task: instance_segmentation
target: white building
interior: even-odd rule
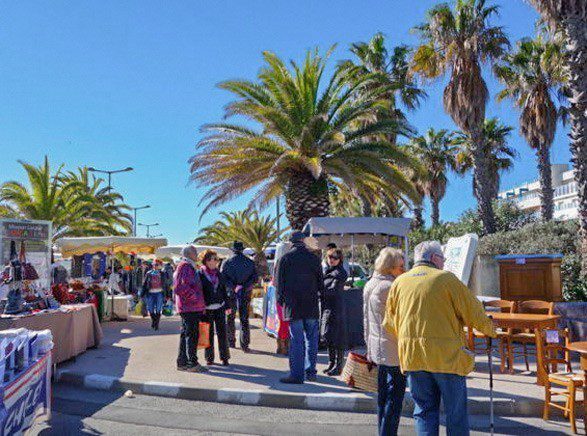
[[[578,217],[578,205],[577,184],[574,178],[574,171],[569,169],[569,164],[554,164],[552,167],[552,181],[554,192],[554,219],[561,220],[573,219]],[[517,204],[520,209],[531,211],[540,212],[540,182],[536,180],[499,193],[498,199],[507,199]]]

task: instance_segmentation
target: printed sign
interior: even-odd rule
[[[48,353],[33,365],[15,380],[4,388],[3,406],[0,412],[1,432],[2,436],[23,434],[25,430],[31,427],[37,417],[43,414],[49,414],[51,409],[50,381],[51,375],[51,354]]]
[[[49,237],[49,224],[41,223],[18,222],[10,221],[2,221],[2,234],[4,238],[18,241],[25,240],[37,240],[46,241]]]
[[[478,236],[472,233],[456,238],[450,238],[444,248],[445,263],[444,270],[449,271],[456,275],[466,286],[469,280],[478,243]]]

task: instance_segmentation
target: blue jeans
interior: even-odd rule
[[[448,436],[458,436],[469,435],[469,428],[467,408],[467,398],[466,377],[454,374],[434,373],[423,371],[407,372],[411,394],[415,403],[414,416],[418,436],[439,435],[439,410],[441,398],[443,403],[446,416],[446,428]]]
[[[159,314],[162,312],[164,301],[163,292],[153,292],[155,293],[147,292],[146,295],[147,311],[151,314]]]
[[[378,423],[379,435],[384,436],[397,435],[406,386],[406,377],[402,374],[399,366],[392,366],[378,365]]]
[[[289,353],[290,377],[298,381],[304,381],[305,375],[310,376],[315,376],[317,372],[316,368],[318,348],[319,332],[319,319],[298,319],[289,321],[290,344]]]

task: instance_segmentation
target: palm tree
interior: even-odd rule
[[[508,145],[508,137],[514,128],[503,124],[496,117],[485,120],[482,133],[484,152],[487,157],[488,165],[488,170],[491,176],[490,191],[492,198],[497,198],[499,191],[501,173],[510,170],[513,166],[513,160],[517,158],[518,154],[516,150]],[[469,136],[463,132],[457,132],[455,139],[456,144],[459,145],[460,149],[456,156],[457,164],[457,172],[462,175],[473,169],[473,157],[471,151],[472,142]],[[477,192],[475,185],[476,183],[475,177],[473,177],[473,194]]]
[[[246,247],[250,248],[255,252],[254,259],[259,274],[263,276],[268,274],[268,266],[264,251],[272,244],[278,241],[285,230],[278,232],[276,228],[277,217],[261,217],[257,211],[246,211],[233,212],[229,213],[225,212],[220,213],[221,219],[201,230],[201,235],[196,238],[194,242],[218,246],[229,246],[234,241],[241,241]]]
[[[330,206],[329,191],[335,188],[372,199],[383,189],[393,192],[395,197],[411,198],[417,195],[412,185],[399,169],[399,165],[415,165],[404,151],[385,139],[386,134],[409,134],[410,130],[406,124],[397,120],[372,120],[374,112],[385,103],[386,88],[377,85],[374,76],[364,76],[350,83],[348,75],[342,71],[336,71],[328,80],[324,79],[327,58],[319,55],[317,51],[309,51],[302,66],[292,61],[290,68],[273,53],[264,52],[265,65],[260,72],[257,81],[237,80],[223,82],[218,86],[233,93],[238,98],[226,106],[226,116],[239,115],[258,125],[260,130],[227,123],[206,125],[202,128],[206,136],[198,142],[196,154],[191,158],[191,179],[199,185],[209,187],[201,202],[206,204],[202,212],[254,190],[253,205],[263,208],[284,191],[286,199],[286,214],[293,229],[301,229],[311,217],[328,215]]]
[[[571,128],[570,138],[571,142],[570,147],[579,196],[579,216],[582,242],[581,246],[582,258],[582,274],[587,277],[587,92],[587,38],[587,7],[584,0],[531,0],[546,22],[550,24],[552,29],[562,32],[564,36],[566,56],[564,64],[567,69],[568,77],[567,87],[570,96],[569,101],[569,121]]]
[[[491,188],[491,176],[482,144],[482,129],[488,97],[488,90],[481,71],[482,64],[495,62],[504,52],[509,45],[508,40],[502,28],[490,25],[489,19],[499,11],[497,5],[487,6],[485,0],[457,0],[454,10],[446,4],[440,4],[429,11],[427,21],[415,29],[421,34],[421,43],[414,55],[412,69],[425,78],[436,79],[448,70],[451,75],[449,82],[444,91],[443,101],[445,109],[459,128],[471,137],[474,172],[476,181],[476,194],[482,219],[486,233],[495,233],[495,219],[492,207]]]
[[[438,225],[440,221],[439,205],[446,192],[446,188],[448,183],[447,172],[456,169],[456,156],[457,148],[454,141],[454,135],[445,129],[437,131],[431,127],[424,136],[419,136],[412,139],[409,146],[411,151],[421,163],[426,170],[426,176],[422,181],[422,185],[425,195],[429,197],[431,202],[431,220],[432,226]]]
[[[563,65],[563,57],[562,46],[554,41],[545,40],[540,36],[535,39],[524,39],[518,43],[517,51],[504,57],[503,62],[494,68],[496,75],[504,85],[504,89],[498,94],[498,99],[512,98],[521,110],[520,121],[520,129],[522,134],[526,139],[530,147],[536,151],[541,185],[541,211],[542,219],[546,221],[552,220],[554,207],[550,155],[550,148],[554,140],[557,122],[560,112],[553,101],[552,94],[560,91],[560,87],[566,82],[566,74]]]
[[[53,175],[47,156],[44,163],[39,167],[20,161],[19,162],[27,173],[29,187],[17,181],[8,181],[0,185],[0,200],[3,210],[10,216],[16,218],[48,220],[53,222],[53,239],[70,236],[121,234],[120,223],[109,215],[106,209],[97,208],[96,197],[83,189],[79,181],[66,178],[61,165]]]

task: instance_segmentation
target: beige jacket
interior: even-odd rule
[[[367,348],[367,358],[371,361],[379,365],[392,366],[399,366],[397,339],[383,327],[383,323],[386,309],[386,304],[394,277],[390,275],[382,275],[376,272],[365,286],[363,293],[364,331]]]

